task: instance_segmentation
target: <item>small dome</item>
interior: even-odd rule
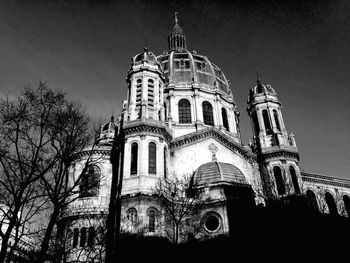
[[[136,55],[137,56],[134,56],[132,60],[132,64],[135,65],[141,64],[146,61],[147,63],[155,65],[158,64],[159,66],[159,64],[156,57],[153,53],[149,51],[147,47],[145,47],[144,50],[144,52]]]
[[[257,82],[257,86],[256,86],[252,89],[250,91],[249,95],[249,99],[250,101],[254,99],[255,96],[264,95],[264,94],[277,95],[275,91],[271,86],[272,85],[263,85],[259,79]]]
[[[192,53],[186,50],[173,50],[161,55],[157,58],[160,63],[164,73],[166,77],[166,81],[176,83],[190,84],[195,81],[200,84],[200,85],[209,89],[218,89],[222,91],[226,94],[232,96],[232,93],[227,80],[224,74],[220,68],[213,63],[205,56],[198,54],[194,51]]]
[[[100,136],[100,142],[105,141],[105,142],[109,142],[114,139],[115,133],[117,129],[117,125],[114,121],[114,117],[112,115],[111,120],[111,121],[102,125],[101,127]]]
[[[209,184],[214,183],[226,183],[242,185],[249,185],[245,178],[242,172],[238,168],[233,165],[228,163],[216,162],[210,162],[200,166],[196,171],[194,175],[193,180],[194,184],[199,185]]]

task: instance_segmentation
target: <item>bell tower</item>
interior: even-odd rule
[[[171,131],[167,128],[165,120],[164,97],[164,75],[156,56],[145,47],[143,52],[133,57],[131,65],[126,78],[128,86],[128,98],[123,104],[122,118],[123,122],[122,128],[125,135],[123,169],[123,194],[131,194],[150,193],[159,178],[166,176],[166,170],[168,159],[168,150],[171,137]]]
[[[164,77],[159,63],[153,53],[149,51],[147,47],[144,47],[144,52],[139,54],[132,58],[132,63],[127,76],[128,90],[127,107],[128,117],[123,119],[124,121],[140,119],[151,119],[160,121],[164,121],[164,97],[163,93]]]
[[[288,196],[301,194],[301,182],[299,164],[299,156],[293,133],[288,135],[282,115],[282,106],[274,89],[269,85],[264,85],[258,78],[257,85],[249,92],[247,112],[251,118],[254,137],[251,145],[252,149],[258,156],[265,194],[270,198],[280,198]]]

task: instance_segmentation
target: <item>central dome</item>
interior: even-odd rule
[[[191,52],[187,51],[186,39],[185,35],[178,23],[177,15],[175,13],[175,25],[172,31],[168,37],[168,43],[169,51],[165,52],[156,58],[160,63],[165,76],[165,82],[171,84],[171,83],[183,85],[195,83],[204,88],[211,90],[217,90],[222,91],[225,95],[232,96],[232,94],[227,80],[221,69],[209,60],[206,56],[200,55],[195,51]]]
[[[186,50],[173,50],[161,55],[156,58],[161,64],[164,73],[166,77],[166,81],[170,83],[181,83],[179,84],[193,83],[195,82],[202,86],[206,88],[213,89],[218,89],[222,91],[228,95],[232,95],[228,82],[224,74],[221,69],[209,60],[206,56],[200,55],[193,51],[192,53]]]

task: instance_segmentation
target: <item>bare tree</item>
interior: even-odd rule
[[[8,244],[13,231],[24,225],[29,225],[38,215],[41,209],[45,208],[48,215],[48,220],[36,262],[44,262],[57,218],[66,205],[72,201],[69,197],[77,193],[79,189],[80,176],[73,185],[69,184],[69,168],[73,160],[71,154],[83,151],[92,141],[88,117],[77,102],[68,102],[65,94],[61,92],[50,90],[44,83],[40,83],[37,89],[26,87],[23,93],[18,97],[17,101],[0,100],[0,141],[1,145],[0,152],[0,203],[3,204],[0,235],[2,239],[2,245],[0,255],[0,263],[4,262],[8,251]],[[86,168],[90,159],[88,158]]]
[[[191,234],[195,234],[199,229],[201,227],[196,227],[195,221],[200,221],[198,220],[194,220],[204,206],[205,202],[209,200],[209,196],[199,189],[197,187],[193,181],[191,181],[191,177],[187,175],[181,178],[173,175],[172,179],[164,178],[160,179],[153,191],[153,193],[158,199],[162,210],[158,217],[163,217],[163,220],[159,220],[158,224],[162,227],[167,236],[175,243],[178,244],[180,236]],[[189,219],[194,222],[189,223]]]

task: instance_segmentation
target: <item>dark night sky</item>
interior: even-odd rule
[[[230,83],[241,117],[241,130],[245,145],[252,135],[250,121],[246,113],[246,102],[249,89],[255,85],[257,69],[264,84],[270,84],[276,90],[283,105],[284,120],[288,131],[295,134],[301,158],[301,168],[307,171],[350,179],[350,113],[348,104],[350,100],[350,1],[233,1],[128,1],[15,1],[3,0],[0,4],[0,97],[17,95],[25,84],[37,85],[40,80],[46,81],[50,87],[64,90],[73,98],[80,101],[94,118],[108,120],[113,111],[116,116],[127,93],[125,79],[131,57],[143,50],[146,37],[150,49],[158,55],[167,49],[167,36],[173,27],[175,10],[179,12],[180,25],[186,33],[188,48],[206,56],[223,70]]]

